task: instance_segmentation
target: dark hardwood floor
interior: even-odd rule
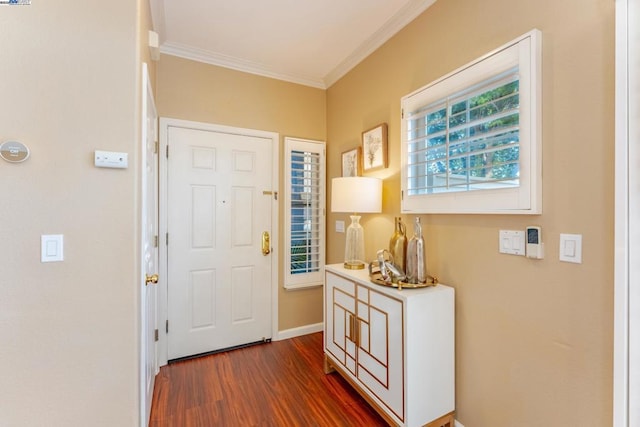
[[[203,426],[386,426],[385,421],[336,373],[325,375],[323,369],[323,355],[322,332],[259,345],[175,363],[162,367],[156,379],[150,422],[151,427],[170,426],[182,427]]]

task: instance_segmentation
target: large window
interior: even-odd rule
[[[321,142],[289,138],[285,138],[286,160],[285,179],[286,183],[285,200],[286,211],[285,216],[286,249],[285,264],[285,288],[290,289],[322,285],[323,279],[325,236],[325,144]]]
[[[407,96],[402,99],[403,122],[402,127],[402,212],[445,213],[541,213],[540,102],[540,36],[538,31],[533,31]]]

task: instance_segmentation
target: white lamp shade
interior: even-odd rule
[[[354,213],[379,213],[382,209],[382,180],[370,177],[338,177],[332,179],[331,198],[331,212]]]

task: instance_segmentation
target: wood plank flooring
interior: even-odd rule
[[[324,375],[322,333],[315,333],[296,338],[259,345],[175,363],[162,367],[156,379],[150,422],[150,427],[263,426],[386,426],[385,421],[337,374]]]

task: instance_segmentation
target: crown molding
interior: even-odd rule
[[[184,45],[178,43],[166,42],[161,47],[160,52],[166,54],[218,66],[248,73],[281,80],[303,85],[322,89],[326,89],[323,79],[297,75],[294,75],[278,72],[258,63],[193,47]]]
[[[364,42],[328,74],[324,79],[325,86],[328,88],[336,82],[371,54],[432,5],[437,0],[413,0],[408,3],[386,22],[383,26]]]
[[[433,4],[437,0],[411,0],[385,23],[380,29],[364,42],[323,78],[311,76],[294,75],[280,72],[258,63],[173,42],[162,42],[160,49],[161,53],[244,72],[312,87],[322,89],[327,89],[341,78]],[[154,13],[154,26],[159,26],[161,37],[164,31],[163,0],[153,0],[156,4],[156,13]]]
[[[166,24],[164,10],[164,0],[149,0],[151,20],[152,24],[152,30],[158,33],[159,39],[159,43],[162,44],[165,33],[165,28]]]

